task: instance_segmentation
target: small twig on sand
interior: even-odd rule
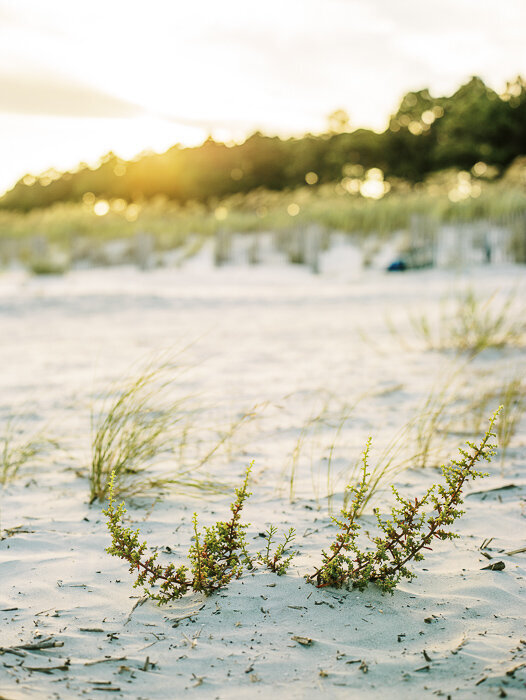
[[[61,664],[63,665],[44,667],[39,667],[21,666],[26,670],[34,672],[51,673],[56,670],[65,671],[69,671],[69,664]]]
[[[513,550],[505,552],[505,554],[509,556],[517,554],[526,552],[526,546],[524,547]]]
[[[27,657],[26,653],[23,652],[11,647],[0,647],[0,654],[9,653],[19,657]]]
[[[510,677],[514,677],[514,674],[519,670],[525,667],[526,666],[526,662],[523,662],[518,664],[514,667],[506,671],[506,675]]]
[[[187,636],[184,632],[182,633],[186,643],[192,648],[195,648],[202,631],[202,628],[195,633],[191,639]]]
[[[454,649],[451,650],[451,654],[456,655],[460,650],[466,643],[468,638],[464,635],[462,639],[457,645]]]
[[[172,625],[173,627],[177,627],[180,622],[187,619],[197,616],[200,611],[204,606],[204,603],[200,608],[187,614],[186,615],[175,618],[170,619],[166,618],[168,622],[173,623]]]
[[[144,596],[140,598],[134,603],[134,604],[124,624],[124,625],[128,624],[131,620],[133,613],[136,609],[138,607],[142,605],[148,600],[148,596]]]
[[[44,641],[29,644],[21,645],[13,647],[17,649],[30,650],[39,650],[51,648],[56,647],[60,647],[64,646],[64,642],[52,640],[42,640]]]
[[[513,489],[518,487],[515,484],[511,483],[506,485],[489,489],[484,490],[472,491],[466,494],[465,498],[468,498],[479,495],[485,496],[491,493]]]
[[[90,666],[95,665],[101,663],[112,662],[116,662],[120,661],[127,660],[127,657],[123,656],[125,657],[109,657],[97,660],[89,661],[84,663],[84,666]]]
[[[0,653],[11,653],[20,656],[25,656],[25,654],[21,653],[21,650],[34,651],[56,647],[60,647],[64,646],[64,642],[54,640],[50,637],[33,643],[14,645],[10,647],[0,647]]]

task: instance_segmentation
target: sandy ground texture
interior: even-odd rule
[[[373,437],[372,463],[399,464],[390,477],[403,493],[417,495],[441,476],[436,466],[473,434],[481,435],[503,383],[524,375],[526,356],[520,345],[486,349],[473,358],[429,350],[410,320],[423,313],[432,323],[439,318],[445,297],[468,287],[483,298],[504,299],[515,289],[514,314],[524,296],[524,268],[495,266],[462,272],[429,270],[393,275],[361,269],[342,253],[326,259],[319,276],[294,267],[213,267],[195,262],[182,269],[141,272],[129,268],[72,272],[61,278],[37,278],[13,271],[0,276],[0,415],[2,431],[14,415],[21,438],[42,430],[55,444],[30,461],[0,495],[0,697],[14,700],[29,698],[231,698],[526,697],[526,551],[526,527],[526,424],[521,420],[504,457],[500,452],[488,468],[488,478],[469,484],[464,517],[455,524],[461,538],[439,544],[414,568],[419,577],[386,596],[373,586],[364,591],[318,589],[304,581],[335,533],[328,509],[336,513],[368,435]],[[296,529],[298,555],[285,577],[258,568],[207,599],[194,593],[161,608],[142,598],[123,562],[104,553],[109,541],[100,503],[89,504],[90,411],[98,393],[132,367],[164,350],[177,352],[182,369],[176,391],[189,398],[179,445],[152,469],[169,471],[194,462],[225,435],[229,436],[195,475],[206,474],[230,492],[221,494],[175,490],[156,500],[155,495],[127,503],[129,516],[164,561],[181,561],[192,539],[191,512],[198,510],[203,525],[227,517],[232,490],[253,458],[252,496],[247,503],[248,539],[254,552],[264,547],[261,535],[270,524]],[[442,397],[445,408],[429,431],[433,441],[425,467],[411,456],[418,431],[407,423],[422,412],[430,396]],[[378,491],[375,503],[384,513],[391,499],[387,487]],[[370,510],[362,519],[364,530],[374,526]],[[498,560],[506,564],[503,570],[483,569]],[[251,418],[229,431],[248,412]]]

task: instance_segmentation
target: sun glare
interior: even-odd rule
[[[120,198],[117,198],[112,200],[110,204],[112,211],[114,211],[118,213],[123,213],[127,208],[127,203],[124,199]]]
[[[96,216],[104,216],[109,212],[110,208],[109,202],[105,200],[100,200],[95,203],[93,210]]]
[[[136,221],[140,213],[140,209],[139,205],[133,203],[128,205],[124,213],[125,217],[127,221],[132,222]]]
[[[371,168],[366,173],[366,178],[360,186],[360,194],[366,198],[379,199],[385,195],[390,190],[390,186],[388,182],[384,181],[384,175],[382,170],[378,168]]]
[[[299,215],[300,209],[299,205],[295,203],[290,203],[287,208],[287,213],[292,217]]]

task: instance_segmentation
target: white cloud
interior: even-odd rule
[[[81,83],[64,76],[47,71],[29,73],[9,71],[0,68],[0,111],[8,113],[73,117],[122,117],[135,116],[142,111],[137,105],[105,93],[99,89]]]

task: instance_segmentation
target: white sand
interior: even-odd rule
[[[0,275],[0,419],[20,413],[27,432],[42,427],[63,443],[39,467],[5,488],[1,495],[0,590],[1,647],[10,647],[48,638],[60,644],[42,651],[0,652],[0,696],[6,698],[175,698],[186,692],[190,698],[302,697],[505,697],[526,696],[526,553],[508,556],[505,552],[526,546],[526,426],[523,420],[503,463],[492,461],[489,478],[471,485],[465,504],[466,514],[457,524],[460,540],[438,544],[416,568],[417,580],[401,583],[392,597],[371,586],[365,591],[317,589],[303,581],[334,534],[324,496],[328,452],[345,406],[369,391],[340,431],[333,459],[334,488],[340,500],[345,479],[335,477],[355,462],[369,434],[381,449],[408,420],[436,382],[458,365],[453,355],[425,351],[411,333],[407,310],[437,312],[442,294],[470,283],[481,294],[504,293],[523,281],[524,267],[479,268],[464,274],[432,270],[392,276],[335,264],[334,255],[319,277],[299,268],[235,267],[213,270],[203,264],[144,273],[129,269],[72,272],[63,278],[30,278],[16,272]],[[253,494],[245,509],[254,550],[264,546],[260,534],[272,521],[282,529],[296,527],[300,554],[287,575],[280,578],[260,568],[207,600],[193,594],[160,609],[148,601],[131,611],[139,597],[125,564],[103,552],[109,541],[100,505],[87,506],[88,483],[72,470],[87,466],[89,451],[89,405],[94,394],[136,362],[162,350],[181,347],[196,340],[181,356],[188,370],[181,378],[181,393],[192,393],[207,426],[223,426],[253,405],[268,402],[209,467],[217,477],[237,485],[246,464],[254,458]],[[170,545],[178,559],[191,541],[191,512],[197,509],[204,524],[226,517],[230,496],[196,498],[173,494],[152,506],[151,500],[128,510],[153,546]],[[524,349],[486,350],[464,370],[460,390],[465,400],[452,408],[467,420],[465,402],[526,368]],[[404,492],[417,494],[439,477],[429,468],[404,471],[395,480]],[[490,562],[478,550],[484,539],[493,537],[487,554],[506,563],[505,571],[480,570]],[[291,456],[301,437],[293,503],[288,497]],[[328,425],[301,429],[325,406]],[[409,344],[405,348],[387,329],[388,316]],[[444,449],[454,455],[464,436],[449,436]],[[189,440],[211,438],[194,426]],[[308,647],[292,640],[294,635],[313,638]],[[376,503],[386,506],[386,493]]]

